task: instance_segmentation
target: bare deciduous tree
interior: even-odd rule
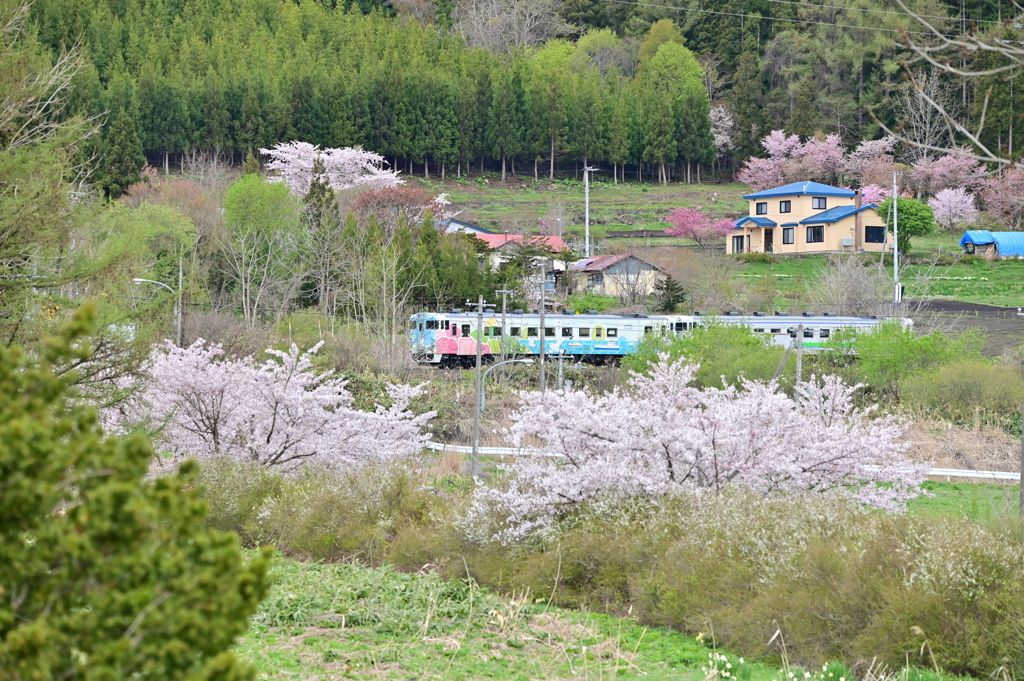
[[[911,144],[906,147],[903,156],[905,161],[912,164],[933,159],[938,155],[935,149],[952,148],[955,135],[952,126],[939,111],[944,111],[954,120],[961,120],[961,109],[955,98],[951,87],[942,81],[940,73],[933,69],[929,71],[921,70],[915,73],[913,81],[905,84],[896,91],[894,98],[895,113],[902,133]],[[932,102],[938,104],[939,108],[933,107]]]
[[[457,7],[455,13],[456,24],[463,37],[470,46],[484,47],[496,52],[509,53],[538,45],[559,34],[571,30],[560,15],[561,3],[557,0],[462,0]]]

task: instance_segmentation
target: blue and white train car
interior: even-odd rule
[[[540,355],[542,340],[544,352],[550,356],[563,355],[576,361],[596,364],[615,363],[624,355],[634,352],[645,336],[655,334],[667,337],[685,333],[696,327],[717,323],[748,326],[754,333],[768,335],[775,344],[787,346],[800,328],[802,345],[809,349],[821,348],[838,329],[866,330],[883,322],[880,318],[805,314],[800,316],[756,314],[712,316],[700,315],[545,314],[542,329],[540,313],[510,312],[503,316],[488,307],[483,316],[483,329],[477,329],[478,314],[459,310],[417,313],[410,318],[410,337],[412,354],[418,362],[449,367],[470,366],[475,362],[478,342],[485,362],[500,354],[524,356]],[[905,328],[913,322],[904,318],[901,323]]]

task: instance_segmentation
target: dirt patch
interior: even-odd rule
[[[911,443],[906,455],[914,461],[933,461],[936,467],[969,470],[980,470],[1018,472],[1020,459],[1020,440],[997,428],[981,427],[972,430],[957,428],[947,423],[914,423],[903,437],[903,441]]]
[[[976,330],[988,337],[984,351],[986,355],[999,356],[1024,344],[1024,316],[1018,315],[1018,308],[993,306],[942,299],[930,299],[922,306],[922,312],[934,315],[949,322],[950,326],[956,330]]]

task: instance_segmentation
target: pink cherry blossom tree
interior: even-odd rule
[[[737,173],[736,178],[741,182],[748,184],[751,192],[757,192],[786,184],[786,178],[781,160],[771,158],[767,159],[751,157],[744,164]]]
[[[847,497],[890,511],[901,511],[908,499],[918,496],[927,466],[908,462],[902,455],[906,445],[896,441],[907,426],[898,416],[873,416],[872,410],[856,408],[853,397],[859,386],[850,386],[832,376],[802,384],[799,397],[789,398],[773,383],[745,382],[741,388],[699,390],[691,386],[697,367],[663,358],[645,375],[633,373],[628,388],[598,397],[583,391],[524,393],[510,433],[512,445],[521,446],[540,441],[550,457],[523,458],[506,469],[511,475],[500,483],[477,488],[469,520],[474,523],[491,523],[489,536],[503,542],[519,540],[547,527],[581,504],[663,496],[686,490],[712,492],[733,484],[764,493],[815,493]]]
[[[308,193],[312,180],[314,163],[318,158],[323,161],[328,183],[335,190],[346,189],[354,187],[379,188],[395,186],[403,183],[397,171],[384,169],[387,164],[383,156],[365,150],[353,148],[321,148],[308,142],[293,141],[288,143],[279,143],[270,149],[259,149],[260,153],[269,156],[271,160],[266,165],[267,170],[278,173],[271,176],[271,180],[284,182],[293,194],[303,197]]]
[[[733,226],[733,221],[726,219],[715,220],[710,216],[697,210],[688,208],[675,208],[664,219],[673,226],[664,232],[670,236],[687,238],[697,243],[702,250],[706,250],[711,245],[721,241]]]
[[[1019,168],[1011,168],[1002,171],[999,175],[988,178],[984,183],[981,197],[985,209],[994,218],[1006,225],[1009,229],[1016,230],[1024,228],[1024,171]]]
[[[885,137],[881,139],[861,141],[857,146],[846,158],[844,174],[862,185],[868,185],[876,183],[891,184],[892,174],[895,168],[895,160],[892,153],[895,143],[894,137]]]
[[[839,135],[831,134],[822,139],[810,137],[800,149],[794,151],[792,155],[800,169],[791,172],[798,172],[802,177],[793,179],[816,179],[829,184],[835,184],[846,167],[846,153]]]
[[[937,192],[928,202],[933,211],[936,223],[942,228],[949,232],[957,232],[969,227],[978,219],[978,212],[973,195],[963,188],[946,188]]]
[[[221,346],[199,341],[183,349],[170,344],[155,351],[148,374],[132,405],[104,421],[124,431],[143,423],[143,416],[155,430],[155,439],[161,448],[177,456],[207,459],[226,456],[290,470],[307,461],[340,468],[364,462],[396,460],[420,453],[428,435],[423,431],[434,412],[416,415],[408,407],[423,388],[398,384],[388,388],[391,405],[368,412],[355,409],[345,381],[328,373],[314,373],[311,360],[321,344],[303,353],[293,344],[288,352],[268,350],[269,358],[261,364],[250,357],[239,360],[223,359]]]
[[[975,190],[985,182],[985,168],[980,162],[971,156],[972,152],[966,149],[960,149],[955,153],[951,153],[934,160],[924,160],[914,165],[909,179],[919,196],[933,196],[943,189],[963,188],[969,190]]]
[[[864,204],[873,204],[877,205],[891,194],[890,190],[884,188],[876,184],[871,184],[862,187],[862,200]]]

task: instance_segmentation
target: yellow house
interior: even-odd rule
[[[892,250],[892,234],[887,232],[884,221],[876,213],[874,204],[861,205],[860,192],[808,181],[794,183],[744,196],[749,201],[749,215],[737,221],[732,232],[727,237],[727,253],[734,254],[753,252],[782,254],[836,252],[879,252]]]

